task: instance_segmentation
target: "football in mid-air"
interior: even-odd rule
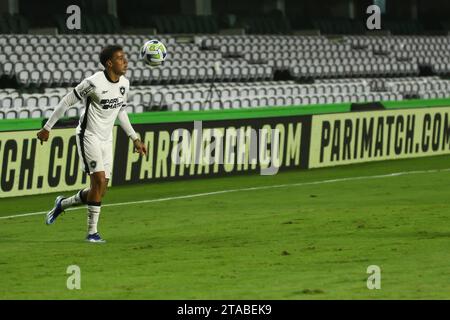
[[[161,65],[165,61],[167,54],[166,48],[164,44],[158,40],[153,39],[148,41],[141,47],[140,52],[140,58],[143,62],[149,66],[153,67]]]

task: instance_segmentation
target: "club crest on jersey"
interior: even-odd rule
[[[125,91],[125,87],[121,86],[120,89],[119,88],[121,94],[124,95]]]
[[[92,169],[93,167],[93,170],[96,166],[96,161],[91,161],[90,163]]]

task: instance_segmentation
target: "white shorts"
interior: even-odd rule
[[[113,155],[112,154],[112,140],[106,141],[102,141],[96,136],[85,132],[84,135],[77,134],[76,137],[77,147],[80,160],[81,166],[86,173],[91,174],[95,172],[99,172],[104,171],[106,179],[110,179],[111,175]]]

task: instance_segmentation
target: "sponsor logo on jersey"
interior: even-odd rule
[[[100,104],[102,107],[102,109],[114,109],[122,106],[123,105],[123,101],[118,98],[114,98],[112,99],[102,99],[100,100]]]

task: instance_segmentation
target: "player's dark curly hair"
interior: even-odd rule
[[[102,49],[99,56],[101,64],[106,68],[106,64],[107,60],[111,59],[114,53],[117,51],[123,50],[123,47],[119,45],[108,45]]]

